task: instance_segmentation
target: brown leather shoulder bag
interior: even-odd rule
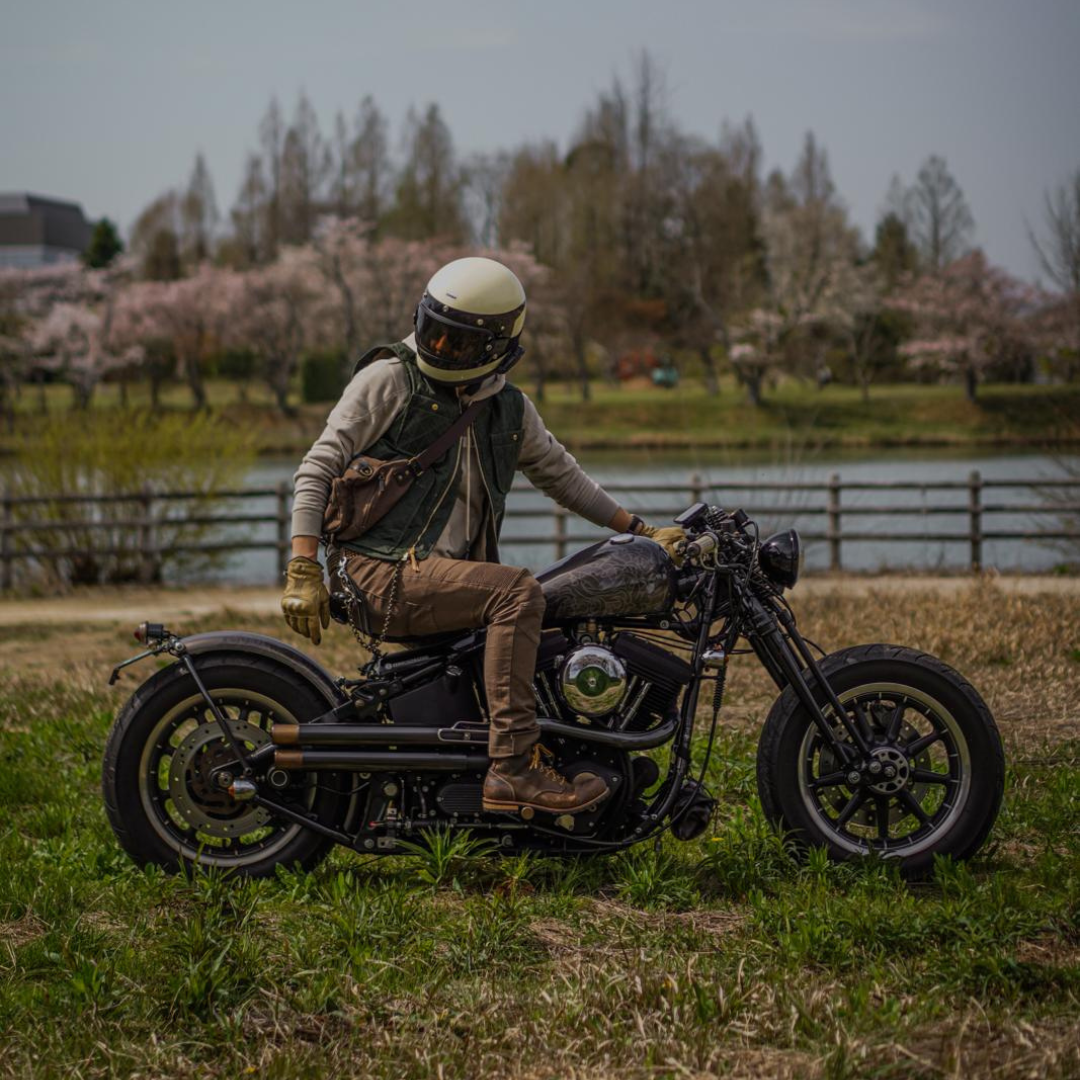
[[[454,423],[425,450],[417,456],[386,461],[363,454],[355,455],[347,464],[343,475],[333,480],[323,523],[324,536],[336,543],[352,540],[364,534],[396,505],[417,479],[463,436],[490,399],[486,398],[469,405]]]

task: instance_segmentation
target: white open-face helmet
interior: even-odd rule
[[[437,381],[459,384],[474,382],[501,368],[507,370],[520,355],[518,341],[525,323],[526,297],[524,289],[516,275],[503,264],[489,258],[467,257],[449,263],[436,272],[429,282],[414,315],[418,367],[428,377]]]

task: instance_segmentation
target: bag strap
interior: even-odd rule
[[[410,460],[409,467],[414,476],[419,476],[436,462],[462,437],[491,399],[490,397],[472,403],[462,412],[456,421],[424,451]]]

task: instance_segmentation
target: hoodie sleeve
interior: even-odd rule
[[[532,484],[562,506],[597,525],[607,526],[620,507],[618,502],[585,473],[572,454],[550,433],[530,399],[526,395],[523,422],[523,444],[517,465]]]
[[[353,377],[328,417],[324,430],[303,459],[294,477],[294,496],[292,516],[292,535],[320,536],[332,481],[343,473],[347,463],[352,457],[373,445],[387,430],[410,396],[407,378],[400,360],[384,359],[369,364]]]

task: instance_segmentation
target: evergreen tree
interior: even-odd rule
[[[909,236],[907,227],[897,213],[890,211],[883,216],[876,226],[874,246],[870,257],[876,265],[888,290],[892,289],[905,274],[915,271],[918,265],[918,251]]]
[[[939,270],[969,252],[974,231],[974,220],[962,190],[948,169],[945,159],[937,155],[931,155],[921,167],[914,184],[906,193],[907,207],[906,225],[910,236],[917,246],[924,265],[932,270]]]
[[[143,274],[147,279],[159,281],[172,281],[181,277],[182,267],[179,238],[174,230],[167,228],[161,228],[150,237],[143,261]]]
[[[88,245],[82,256],[83,262],[88,268],[95,269],[106,268],[124,249],[116,225],[109,219],[103,216],[95,225]]]
[[[422,116],[410,109],[406,118],[403,142],[404,158],[398,177],[395,201],[387,223],[387,232],[405,239],[426,239],[437,238],[454,241],[462,239],[467,233],[463,205],[463,176],[457,163],[451,135],[437,104],[431,103]]]

